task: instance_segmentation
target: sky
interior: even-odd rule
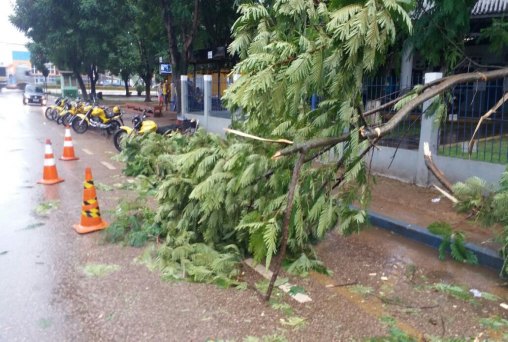
[[[12,61],[12,51],[27,51],[24,45],[28,42],[28,39],[9,22],[9,15],[13,13],[15,0],[0,0],[0,65],[9,65]]]

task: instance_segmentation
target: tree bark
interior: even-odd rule
[[[269,285],[265,298],[266,301],[269,301],[277,278],[281,268],[284,259],[286,254],[288,235],[289,237],[289,226],[291,218],[294,196],[296,187],[298,183],[300,172],[306,156],[307,149],[303,148],[299,153],[299,156],[295,164],[290,185],[288,192],[288,196],[287,205],[283,221],[281,243],[279,254],[275,262],[274,269]]]
[[[200,0],[194,0],[194,7],[192,25],[189,33],[184,34],[184,42],[181,52],[178,48],[178,42],[176,30],[174,26],[173,15],[171,8],[171,0],[161,0],[161,4],[163,9],[163,19],[167,34],[168,40],[168,50],[172,67],[172,77],[177,94],[181,94],[181,84],[180,80],[181,76],[187,74],[188,70],[188,61],[190,60],[192,53],[192,45],[199,23],[199,8]],[[182,113],[181,96],[176,96],[177,104],[176,109],[178,113]]]
[[[126,97],[130,97],[129,86],[128,80],[125,80],[124,78],[124,86],[126,94],[125,93]]]
[[[95,99],[96,97],[96,82],[98,81],[99,75],[98,71],[97,66],[96,64],[92,63],[88,68],[87,72],[89,77],[91,90],[90,93]]]
[[[437,84],[408,102],[399,110],[395,114],[388,122],[381,126],[374,129],[369,127],[365,128],[362,132],[362,136],[369,139],[384,136],[390,132],[415,108],[426,101],[442,93],[456,84],[465,83],[473,81],[483,80],[483,81],[500,78],[508,76],[508,68],[493,71],[468,73],[455,75],[444,78]]]
[[[88,100],[89,99],[86,87],[80,73],[79,69],[75,68],[73,70],[75,76],[77,80],[82,93],[83,98],[84,100]]]

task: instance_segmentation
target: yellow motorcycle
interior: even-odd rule
[[[48,107],[47,108],[45,112],[45,116],[48,120],[53,121],[54,121],[58,118],[59,114],[60,113],[65,109],[65,105],[70,101],[66,98],[63,98],[59,97],[55,100],[55,104]]]
[[[124,141],[131,136],[135,134],[144,134],[154,132],[162,135],[169,134],[176,131],[180,131],[185,134],[192,134],[198,129],[199,123],[197,120],[184,118],[177,120],[176,124],[158,127],[155,121],[150,120],[146,120],[146,110],[142,114],[135,116],[132,120],[133,128],[126,126],[122,126],[115,134],[113,138],[114,144],[116,149],[121,152],[123,148]]]
[[[77,101],[71,102],[67,102],[64,107],[64,110],[60,112],[56,121],[58,125],[62,124],[66,126],[71,124],[72,118],[78,114],[85,114],[92,106],[84,102],[79,99],[75,100]]]
[[[79,134],[83,134],[91,127],[105,129],[108,135],[112,134],[118,130],[123,124],[122,113],[119,106],[115,106],[111,112],[108,107],[93,106],[84,114],[77,114],[72,118],[71,125],[74,131]]]

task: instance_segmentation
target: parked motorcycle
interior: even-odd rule
[[[71,122],[71,126],[76,133],[81,134],[85,133],[90,126],[106,130],[108,135],[112,134],[118,130],[123,124],[122,113],[119,106],[115,106],[112,111],[105,107],[97,106],[93,106],[84,114],[79,114],[75,115]]]
[[[48,120],[53,121],[54,121],[58,118],[59,114],[60,113],[65,109],[65,105],[70,101],[66,98],[58,97],[55,101],[55,105],[48,106],[45,112],[45,116]]]
[[[63,111],[60,112],[56,121],[58,124],[62,124],[66,126],[71,124],[72,119],[78,114],[85,114],[93,106],[83,101],[78,98],[75,102],[67,102],[65,106]]]
[[[151,132],[155,132],[158,134],[169,134],[176,131],[179,131],[185,134],[193,134],[198,128],[199,124],[198,120],[183,118],[183,120],[178,120],[176,124],[158,127],[155,121],[151,120],[146,120],[146,110],[142,114],[135,116],[132,120],[133,127],[123,126],[115,133],[113,139],[115,147],[118,151],[122,151],[123,144],[123,140],[133,135],[150,133]]]

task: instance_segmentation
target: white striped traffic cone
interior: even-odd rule
[[[43,172],[43,178],[36,183],[50,185],[62,182],[65,180],[58,177],[55,160],[53,153],[51,142],[48,138],[45,145],[44,167]]]
[[[78,160],[79,158],[75,156],[75,154],[71,135],[70,131],[70,128],[67,124],[65,131],[64,143],[63,154],[59,159],[65,161],[67,161]]]

